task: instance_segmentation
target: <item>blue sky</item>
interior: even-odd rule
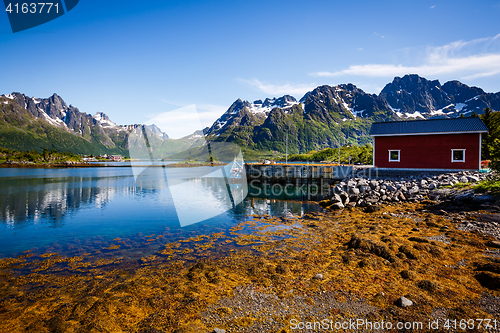
[[[30,96],[45,97],[57,93],[67,102],[88,113],[104,112],[118,124],[143,123],[162,113],[195,104],[203,126],[208,126],[238,98],[250,101],[289,94],[299,99],[306,92],[321,84],[353,83],[367,92],[377,93],[396,76],[414,73],[443,82],[454,79],[494,92],[500,91],[500,1],[296,1],[134,1],[116,0],[96,1],[82,0],[72,11],[53,21],[32,29],[12,34],[6,13],[0,14],[0,59],[1,69],[0,94],[18,91]],[[181,112],[171,112],[176,121],[190,121],[189,116],[183,120]]]

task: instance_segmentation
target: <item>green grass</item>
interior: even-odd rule
[[[495,176],[495,178],[487,180],[481,182],[473,188],[478,192],[492,192],[492,194],[496,194],[500,195],[500,178],[499,176]]]
[[[345,146],[340,148],[340,163],[348,163],[350,158],[351,163],[355,163],[372,164],[372,145],[365,145],[363,146]],[[327,148],[319,151],[313,150],[303,154],[289,154],[288,159],[290,161],[310,161],[321,162],[319,161],[338,162],[339,160],[339,152],[338,148]],[[281,160],[285,160],[282,157]]]
[[[7,161],[20,162],[26,162],[36,164],[53,164],[62,163],[68,161],[79,162],[83,162],[80,156],[67,152],[63,153],[59,152],[55,149],[49,151],[45,148],[42,153],[40,153],[34,150],[28,151],[21,151],[13,150],[6,148],[0,148],[0,163],[3,163]]]
[[[460,182],[455,184],[451,187],[456,188],[462,189],[474,187],[474,185],[469,183],[460,183]]]

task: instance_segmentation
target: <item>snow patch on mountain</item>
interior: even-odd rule
[[[467,104],[463,103],[457,103],[456,102],[455,107],[458,112],[461,112],[464,107]]]
[[[425,119],[425,117],[418,111],[416,111],[412,113],[407,112],[404,114],[406,117],[419,118]]]
[[[448,111],[450,112],[445,112],[443,111],[454,107],[454,104],[450,104],[445,107],[435,111],[431,111],[431,114],[434,115],[444,115],[450,113],[454,113],[453,110]]]
[[[119,126],[110,120],[104,113],[100,112],[97,112],[93,117],[101,126],[106,127],[113,127],[118,128]]]
[[[38,106],[38,110],[45,120],[51,124],[55,126],[62,127],[66,127],[67,129],[67,125],[61,119],[57,118],[52,118],[43,110],[39,107]]]

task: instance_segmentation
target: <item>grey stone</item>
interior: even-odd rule
[[[463,202],[472,200],[474,196],[472,192],[471,194],[470,192],[468,193],[463,193],[456,196],[454,200],[458,202]]]
[[[469,182],[479,182],[480,180],[480,178],[476,176],[467,176]]]
[[[459,181],[462,183],[468,183],[468,178],[465,176],[461,176],[463,177],[460,177]]]
[[[369,213],[373,213],[380,210],[381,208],[379,206],[373,205],[369,205],[365,208],[365,212]]]
[[[368,186],[369,184],[366,180],[362,179],[359,182],[358,180],[357,187],[365,186]]]
[[[330,201],[333,203],[335,203],[342,202],[342,199],[340,195],[339,194],[335,194],[331,197]]]
[[[372,204],[375,203],[379,201],[379,198],[377,196],[373,195],[367,197],[366,196],[365,201]]]
[[[344,205],[341,202],[337,202],[330,206],[331,209],[339,210],[340,209],[344,209]]]
[[[348,191],[348,193],[352,195],[356,195],[360,194],[360,190],[358,188],[352,187],[354,188],[349,188]]]
[[[491,202],[495,200],[496,199],[492,196],[488,194],[481,194],[483,195],[478,195],[473,197],[472,202],[480,204],[488,202]]]
[[[423,179],[420,181],[420,185],[423,186],[427,185],[427,180]]]
[[[403,296],[402,296],[396,301],[396,305],[404,308],[409,307],[413,305],[413,303],[412,301],[408,299]]]
[[[215,328],[214,328],[212,332],[213,333],[226,333],[226,330],[225,329]]]
[[[315,275],[314,278],[314,279],[321,280],[323,279],[323,275],[319,273]]]
[[[367,207],[368,205],[368,204],[364,199],[360,199],[359,201],[358,199],[357,206],[362,207]]]
[[[500,243],[499,241],[495,241],[491,240],[492,241],[489,241],[486,245],[490,247],[499,248],[500,248]]]
[[[341,192],[339,195],[340,199],[341,197],[341,202],[342,202],[344,206],[348,204],[350,200],[349,197],[349,195],[345,192]]]
[[[412,188],[408,190],[408,194],[411,195],[413,195],[419,193],[420,189],[418,186],[413,186]]]
[[[360,193],[365,193],[370,191],[371,189],[371,187],[367,185],[364,185],[359,187]]]
[[[391,185],[387,185],[386,187],[388,191],[395,192],[397,190],[396,187],[395,187]]]
[[[428,188],[431,190],[435,189],[436,187],[437,189],[437,186],[435,182],[433,182],[429,184]]]

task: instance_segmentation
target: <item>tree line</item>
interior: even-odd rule
[[[489,167],[495,170],[500,171],[500,112],[496,111],[492,111],[490,108],[486,108],[484,114],[479,116],[488,128],[490,132],[483,134],[482,147],[482,160],[489,160]]]
[[[44,164],[59,163],[67,161],[81,162],[82,160],[80,156],[67,152],[59,152],[55,149],[49,150],[44,148],[41,153],[34,150],[28,151],[23,151],[13,150],[6,148],[0,148],[0,160],[18,162],[39,163]]]

